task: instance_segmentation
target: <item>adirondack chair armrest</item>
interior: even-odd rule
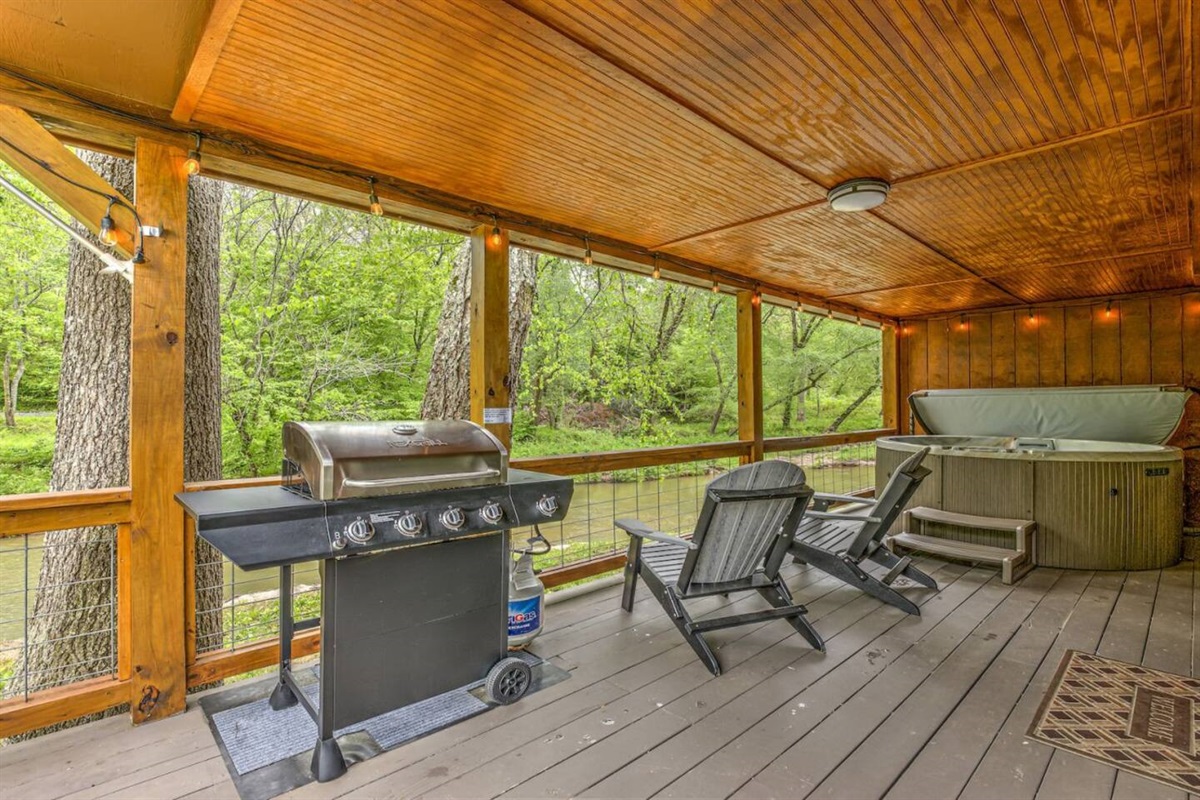
[[[691,541],[653,530],[638,520],[621,519],[614,522],[616,526],[630,535],[671,545],[684,547],[688,549],[696,549],[696,545]]]
[[[875,498],[867,498],[849,495],[842,495],[818,492],[814,494],[814,502],[823,501],[826,505],[834,503],[842,503],[858,505],[874,505],[876,501]]]
[[[870,515],[858,514],[838,513],[818,511],[808,511],[805,516],[822,520],[843,521],[858,521],[868,523],[881,523],[883,519]]]

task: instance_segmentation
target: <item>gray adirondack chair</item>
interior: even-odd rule
[[[703,637],[704,632],[780,618],[786,619],[815,648],[824,652],[824,642],[805,617],[806,607],[795,603],[778,572],[813,492],[801,467],[777,460],[750,464],[734,469],[709,483],[691,541],[656,531],[636,520],[620,519],[615,524],[630,535],[622,606],[631,612],[638,578],[642,578],[684,637],[714,676],[721,673],[720,663]],[[756,590],[774,608],[713,618],[694,620],[685,607],[684,600],[716,594],[727,594]]]
[[[872,498],[816,493],[811,508],[802,520],[789,551],[797,562],[810,564],[882,601],[915,615],[920,615],[919,606],[891,587],[894,580],[902,575],[922,585],[937,590],[936,581],[915,567],[908,556],[898,557],[882,545],[883,537],[930,471],[921,463],[930,450],[923,448],[904,460],[891,475],[885,487]],[[868,573],[859,566],[865,558],[888,568],[888,572],[882,579]],[[864,507],[831,514],[828,508],[838,501]]]

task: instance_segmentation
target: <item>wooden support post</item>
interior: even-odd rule
[[[899,430],[901,397],[899,388],[901,344],[896,327],[886,324],[881,331],[881,386],[882,428]]]
[[[742,460],[747,462],[763,460],[764,451],[764,435],[762,389],[761,304],[761,297],[754,291],[740,291],[737,295],[737,368],[738,390],[738,421],[739,439],[751,443],[750,455]]]
[[[131,714],[135,724],[184,711],[186,689],[184,516],[173,495],[183,489],[184,373],[187,192],[184,149],[139,139],[136,148],[136,200],[143,219],[164,229],[162,237],[145,239],[146,263],[135,266],[132,309],[130,411],[130,471],[131,501],[130,604]]]
[[[480,225],[473,230],[471,236],[472,251],[470,320],[470,398],[471,420],[484,425],[511,451],[511,417],[509,363],[509,234],[503,230],[496,236],[491,225]]]

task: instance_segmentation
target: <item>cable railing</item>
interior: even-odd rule
[[[129,489],[88,491],[0,497],[0,738],[127,703],[130,677],[129,604],[140,580],[129,568],[132,533]],[[751,442],[733,442],[512,460],[512,466],[573,477],[576,491],[566,519],[540,528],[553,548],[534,562],[550,588],[622,568],[627,541],[613,523],[623,517],[638,518],[668,532],[687,535],[697,517],[708,481],[751,457]],[[184,554],[189,582],[185,601],[187,686],[198,687],[272,665],[277,660],[278,590],[276,570],[243,572],[199,542],[190,528]],[[875,430],[845,434],[765,440],[767,458],[785,458],[801,465],[816,490],[845,494],[869,491],[874,482],[874,440],[893,431]],[[299,616],[317,615],[320,603],[320,571],[315,563],[296,569],[293,600]],[[90,571],[79,575],[42,570],[43,561],[52,548],[74,548]],[[277,477],[188,484],[187,491],[278,483]],[[293,656],[315,654],[319,645],[318,629],[300,633],[293,642]],[[38,593],[53,588],[58,604],[39,607]],[[516,543],[533,533],[529,528],[511,532]],[[75,628],[63,630],[65,620],[75,620]]]

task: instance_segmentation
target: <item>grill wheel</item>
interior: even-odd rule
[[[498,662],[490,669],[485,682],[485,691],[488,699],[498,704],[507,705],[517,701],[528,692],[531,684],[532,674],[530,666],[520,658],[506,657]]]

